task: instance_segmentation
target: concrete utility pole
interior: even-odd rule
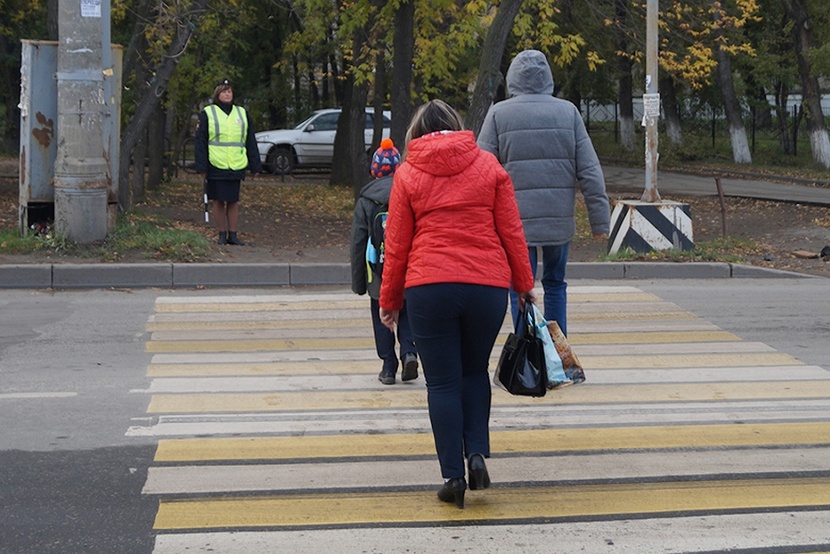
[[[55,193],[55,229],[74,242],[88,243],[104,239],[107,231],[108,161],[104,158],[103,125],[105,103],[103,83],[103,65],[102,58],[103,44],[101,0],[59,0],[59,32],[57,84],[58,108],[57,135],[58,139],[54,181]]]
[[[645,165],[646,169],[645,188],[642,198],[643,202],[660,202],[660,197],[657,187],[658,137],[658,121],[660,113],[660,98],[658,90],[658,0],[647,0],[647,27],[645,93],[643,97],[643,123],[646,129],[645,136]]]
[[[609,239],[609,253],[613,254],[624,248],[629,248],[637,252],[674,249],[683,250],[694,250],[691,216],[689,205],[661,200],[657,187],[658,137],[658,122],[660,114],[660,96],[658,92],[658,0],[647,0],[647,25],[645,91],[643,95],[643,125],[646,129],[645,136],[645,189],[640,201],[616,201],[611,217],[611,235]]]

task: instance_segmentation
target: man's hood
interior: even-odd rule
[[[537,50],[525,50],[518,54],[511,63],[506,75],[506,83],[509,96],[516,96],[526,94],[540,94],[553,95],[554,83],[550,67],[544,54]]]

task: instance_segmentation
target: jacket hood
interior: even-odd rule
[[[481,152],[476,143],[472,131],[455,131],[434,133],[420,137],[411,141],[407,147],[407,153],[404,162],[409,164],[421,171],[436,176],[447,176],[459,174],[472,164]]]
[[[553,95],[554,81],[550,67],[544,54],[537,50],[525,50],[518,54],[511,63],[506,75],[506,84],[509,97],[527,94],[540,94]]]
[[[360,196],[367,198],[380,204],[387,204],[389,201],[389,197],[394,175],[390,175],[372,180],[363,187],[360,192]]]

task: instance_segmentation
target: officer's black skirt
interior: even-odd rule
[[[208,199],[226,202],[235,202],[239,201],[240,186],[241,182],[239,179],[233,180],[215,180],[209,179],[207,185]]]

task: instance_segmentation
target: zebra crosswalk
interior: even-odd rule
[[[747,341],[635,286],[571,286],[569,290],[569,336],[586,370],[587,382],[553,391],[541,399],[513,397],[494,387],[491,426],[492,457],[488,463],[494,487],[468,493],[464,511],[436,500],[440,477],[427,415],[424,379],[388,386],[379,384],[367,300],[348,293],[291,290],[259,295],[160,296],[148,324],[150,361],[147,414],[127,435],[154,437],[159,443],[142,493],[158,499],[155,552],[365,552],[510,551],[582,552],[680,552],[788,547],[790,552],[830,552],[830,373],[761,343]],[[493,353],[492,367],[508,330],[507,320]],[[799,533],[787,533],[798,520]]]

